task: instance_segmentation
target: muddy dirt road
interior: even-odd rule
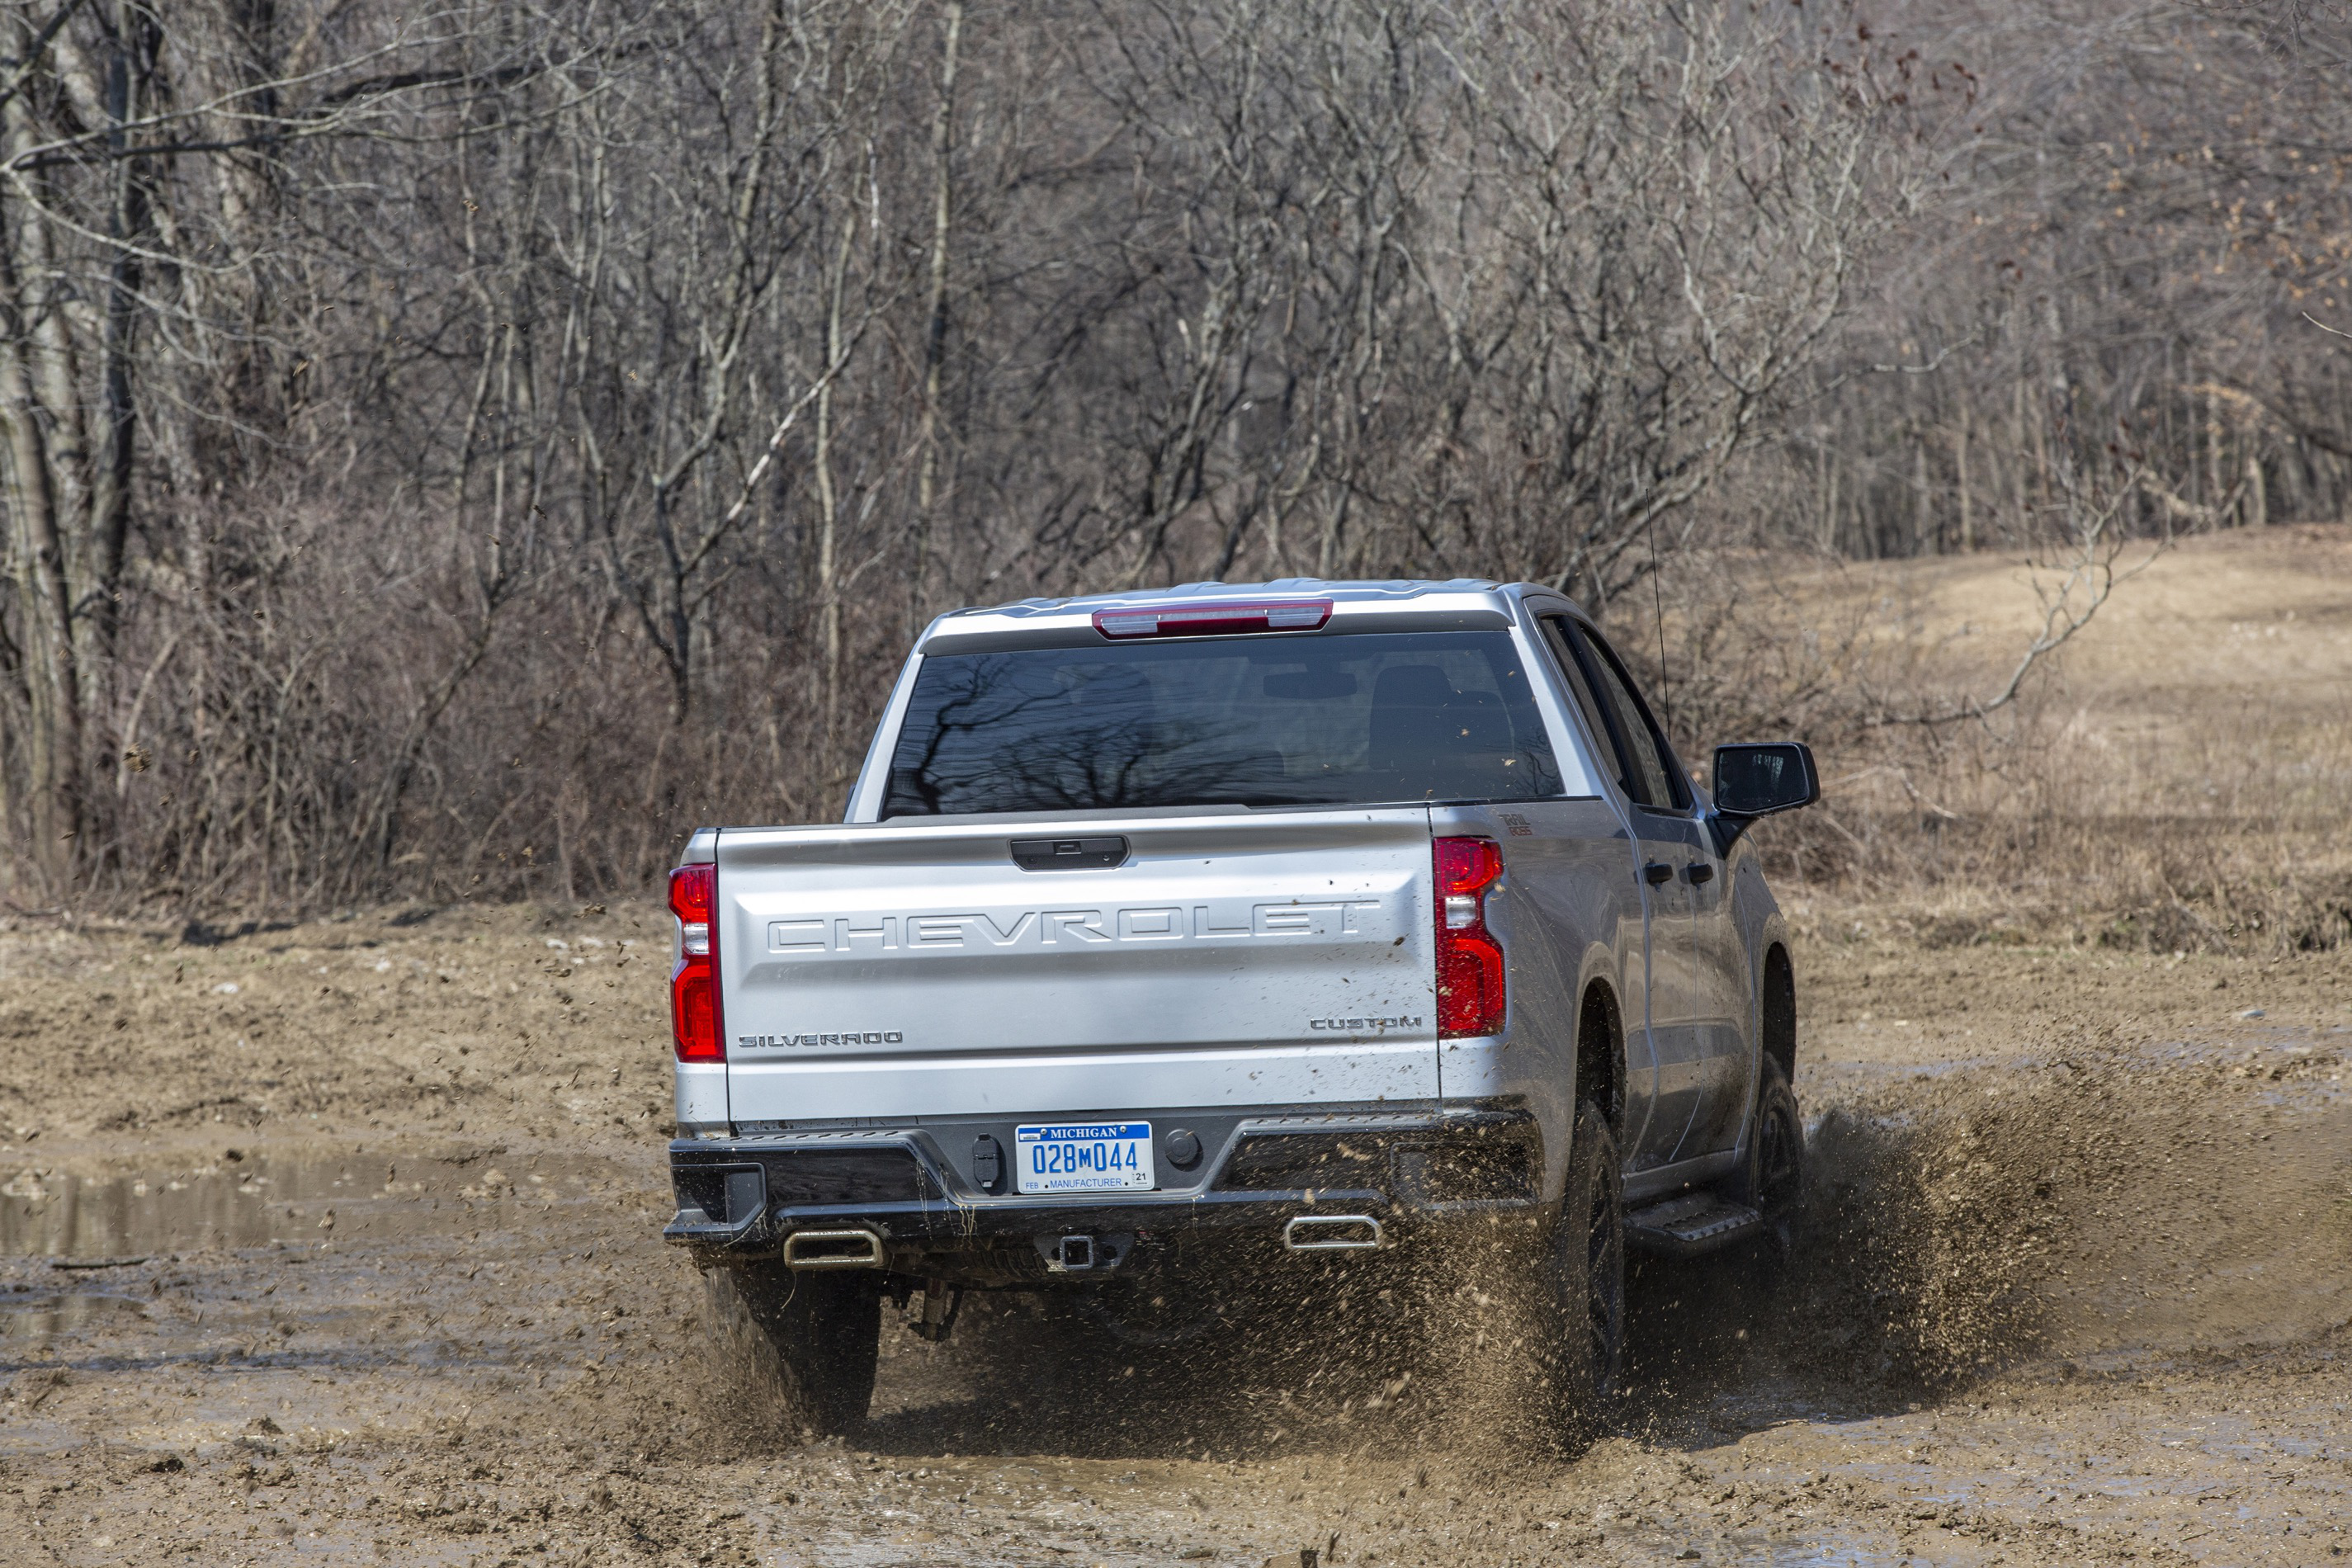
[[[2127,956],[2079,947],[1944,946],[1838,911],[1800,910],[1804,1035],[1800,1079],[1821,1173],[1807,1263],[1767,1296],[1734,1265],[1643,1269],[1634,1285],[1634,1379],[1610,1438],[1573,1467],[1531,1465],[1395,1310],[1332,1311],[1327,1281],[1184,1352],[1135,1351],[1033,1310],[972,1308],[945,1347],[888,1329],[876,1422],[856,1446],[806,1446],[774,1430],[705,1355],[700,1284],[659,1242],[667,1072],[657,1033],[664,932],[655,912],[501,910],[380,916],[282,930],[0,932],[0,1562],[30,1563],[2328,1563],[2352,1549],[2352,963],[2330,953],[2282,962]]]

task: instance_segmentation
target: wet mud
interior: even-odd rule
[[[1801,1092],[1815,1158],[1811,1206],[1798,1260],[1778,1271],[1739,1256],[1635,1268],[1627,1386],[1591,1453],[1548,1462],[1485,1390],[1475,1305],[1416,1280],[1323,1263],[1262,1296],[1217,1302],[1213,1331],[1179,1343],[1138,1342],[1069,1303],[975,1297],[947,1344],[921,1342],[887,1313],[874,1419],[854,1441],[810,1442],[715,1340],[700,1280],[656,1237],[667,1208],[658,1125],[635,1079],[659,994],[624,970],[592,1005],[583,931],[614,929],[567,916],[469,928],[289,932],[150,963],[132,939],[0,951],[0,1562],[921,1564],[1370,1563],[2321,1563],[2352,1549],[2352,975],[2329,956],[2282,970],[2147,966],[2137,1011],[2063,1005],[2097,956],[1985,954],[1968,1013],[1937,1022],[1901,988],[1931,961],[1895,947],[1812,952]],[[72,1115],[30,1090],[47,1040],[89,1038],[70,1010],[195,1022],[152,1032],[168,1057],[223,1005],[223,973],[249,1008],[173,1070],[94,1060]],[[240,1037],[279,1088],[241,1081]],[[2297,999],[2239,1019],[2249,988]]]

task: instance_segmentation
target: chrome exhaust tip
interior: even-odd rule
[[[1375,1217],[1360,1215],[1301,1215],[1291,1218],[1283,1228],[1282,1238],[1285,1249],[1295,1252],[1376,1249],[1381,1245],[1381,1226]]]
[[[877,1233],[862,1228],[797,1231],[785,1239],[782,1257],[787,1266],[798,1269],[853,1268],[881,1268],[884,1263],[882,1240]]]

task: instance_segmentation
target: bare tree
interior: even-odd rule
[[[1275,0],[485,0],[289,7],[245,0],[0,0],[0,894],[17,903],[291,904],[633,886],[705,816],[821,815],[835,799],[912,625],[956,604],[1197,577],[1486,574],[1558,581],[1603,609],[1668,594],[1740,546],[1880,556],[1997,548],[2074,573],[2042,639],[2053,647],[2124,569],[2115,550],[2186,530],[2337,513],[2352,486],[2352,361],[2311,321],[2352,329],[2351,132],[2336,8],[2069,0],[2054,8],[1795,6]],[[1882,694],[1881,717],[2016,707],[1996,689],[1940,708]]]

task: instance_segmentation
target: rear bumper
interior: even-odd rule
[[[677,1212],[663,1234],[713,1264],[782,1257],[793,1237],[813,1231],[870,1231],[880,1267],[891,1272],[995,1284],[1071,1282],[1179,1262],[1185,1255],[1215,1248],[1227,1264],[1279,1266],[1289,1255],[1283,1237],[1294,1220],[1361,1215],[1372,1219],[1382,1247],[1407,1245],[1425,1232],[1539,1212],[1540,1131],[1523,1110],[1433,1110],[1418,1111],[1266,1111],[1186,1119],[1212,1124],[1197,1170],[1163,1170],[1162,1189],[1146,1194],[1025,1195],[984,1191],[961,1152],[996,1122],[977,1117],[896,1128],[800,1130],[723,1140],[684,1140],[669,1145]],[[1096,1237],[1091,1268],[1071,1270],[1056,1256],[1062,1237]],[[1362,1235],[1310,1225],[1291,1234]]]

